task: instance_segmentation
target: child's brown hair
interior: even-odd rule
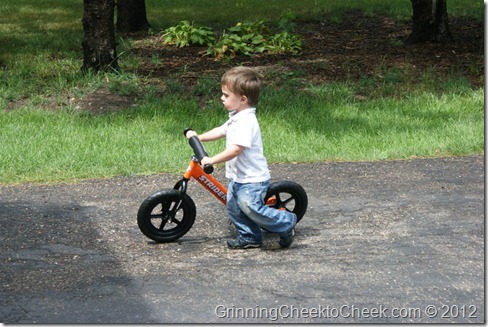
[[[247,67],[239,66],[231,69],[226,72],[222,77],[221,81],[221,85],[226,87],[232,92],[240,95],[246,96],[248,100],[249,105],[254,107],[258,103],[261,84],[260,80],[257,73],[252,69]]]

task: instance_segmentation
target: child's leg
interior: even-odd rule
[[[256,224],[270,232],[272,232],[284,237],[288,236],[297,223],[297,218],[294,213],[284,210],[279,210],[269,207],[264,204],[264,199],[269,185],[269,181],[258,183],[238,184],[240,186],[237,192],[237,203],[239,207],[246,216]]]
[[[227,209],[229,216],[235,227],[237,231],[238,235],[238,239],[248,243],[255,243],[262,244],[262,239],[261,230],[260,226],[251,220],[240,208],[238,204],[238,194],[240,190],[240,186],[246,184],[237,184],[232,181],[228,184],[227,197]]]

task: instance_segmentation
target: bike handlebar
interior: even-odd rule
[[[197,136],[193,136],[189,139],[189,143],[193,150],[195,155],[199,162],[201,161],[203,157],[208,157],[208,155],[204,147]],[[213,165],[207,164],[205,164],[203,168],[204,172],[208,174],[212,174],[214,170],[214,169]],[[189,130],[185,130],[185,134],[186,136],[186,132]]]

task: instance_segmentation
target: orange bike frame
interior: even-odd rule
[[[213,195],[222,203],[225,205],[227,201],[227,189],[218,181],[214,177],[209,174],[205,173],[201,165],[196,160],[192,159],[187,170],[183,176],[183,180],[178,183],[174,188],[182,187],[183,192],[186,192],[186,182],[193,178],[198,182],[208,191]],[[275,205],[276,201],[276,197],[272,196],[266,201],[266,205]]]
[[[213,195],[221,202],[226,205],[227,193],[227,189],[219,182],[215,178],[209,174],[205,173],[201,165],[198,164],[195,160],[191,160],[188,168],[184,176],[185,179],[188,180],[192,177],[198,182]]]

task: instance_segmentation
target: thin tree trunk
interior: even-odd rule
[[[151,27],[147,19],[146,12],[145,0],[117,0],[117,21],[116,26],[117,32],[123,33],[146,32]]]
[[[449,29],[446,0],[412,0],[413,15],[412,18],[413,22],[412,33],[405,42],[410,44],[430,41],[433,42],[449,42],[454,41]]]
[[[83,65],[81,69],[84,74],[91,70],[98,71],[102,70],[106,71],[114,70],[118,70],[117,54],[116,49],[114,21],[114,0],[84,0],[84,15],[82,20],[84,32],[84,39],[82,43],[83,49]]]

